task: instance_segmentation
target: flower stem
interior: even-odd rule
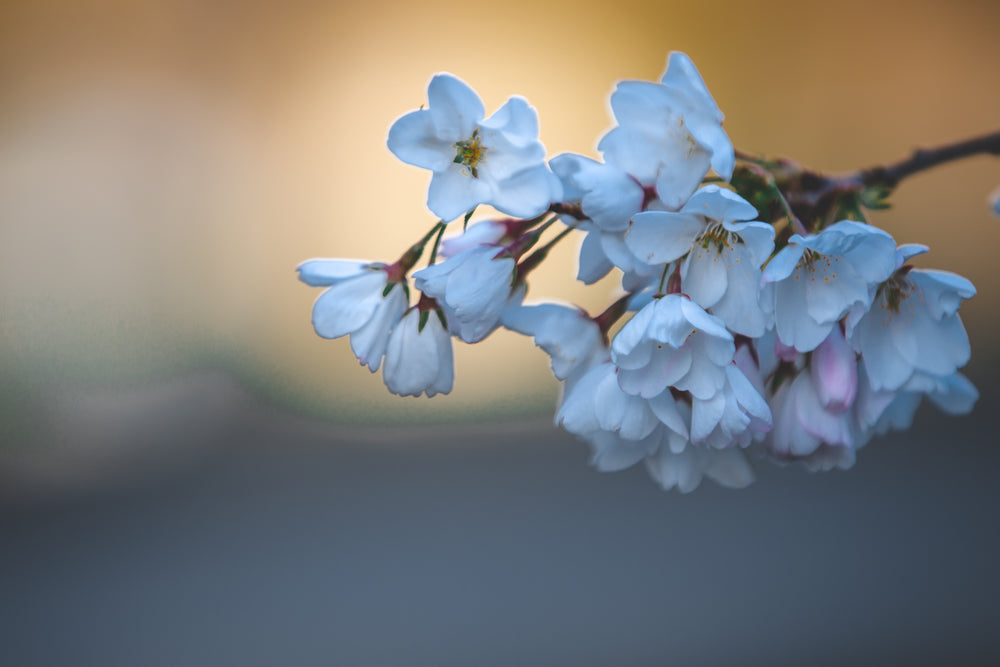
[[[428,265],[429,267],[435,263],[439,247],[445,228],[445,223],[438,223],[437,230],[437,235],[434,242]]]
[[[631,292],[624,295],[610,305],[607,309],[597,316],[592,319],[598,327],[606,344],[608,344],[608,333],[613,325],[627,312],[629,300],[635,295]]]
[[[681,263],[677,262],[674,267],[674,269],[667,281],[665,294],[680,294],[682,288],[680,271],[681,267]]]
[[[520,263],[517,268],[517,274],[519,280],[523,279],[527,274],[539,265],[546,259],[550,250],[560,241],[577,228],[568,226],[545,244],[537,249]],[[546,228],[558,219],[558,216],[551,219],[531,233],[540,235]]]
[[[657,294],[662,294],[665,286],[671,265],[672,264],[668,263],[664,265],[664,266],[657,289]]]
[[[550,205],[549,210],[551,212],[560,215],[568,215],[578,220],[584,220],[588,217],[583,213],[582,208],[578,205],[557,202]]]
[[[405,279],[406,274],[410,271],[420,258],[428,241],[436,232],[439,241],[445,227],[445,222],[439,221],[431,230],[415,243],[393,264],[384,268],[389,276],[389,282],[399,282]],[[437,248],[437,243],[435,243],[435,253]]]

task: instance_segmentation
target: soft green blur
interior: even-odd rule
[[[66,2],[6,3],[0,11],[0,354],[0,438],[43,409],[48,394],[67,388],[131,386],[203,367],[227,369],[266,397],[292,409],[349,421],[433,421],[550,413],[558,391],[544,356],[525,339],[503,332],[476,346],[456,345],[457,377],[453,394],[428,400],[395,398],[351,354],[346,340],[326,341],[314,336],[308,318],[317,291],[296,282],[294,266],[311,257],[353,257],[392,261],[435,222],[424,205],[429,174],[398,162],[385,147],[386,130],[396,117],[423,104],[432,73],[449,70],[476,87],[491,113],[512,93],[526,96],[539,112],[542,138],[551,155],[570,150],[596,156],[596,140],[610,125],[606,99],[618,78],[658,78],[670,49],[691,54],[724,113],[730,138],[743,150],[790,157],[833,172],[899,159],[918,145],[932,145],[995,129],[999,124],[1000,4],[991,2],[705,3],[675,2],[338,3],[280,2],[217,3],[189,0]],[[933,250],[920,264],[957,271],[974,281],[980,294],[962,310],[973,341],[973,365],[996,363],[991,314],[998,304],[995,251],[1000,234],[985,199],[1000,181],[1000,161],[981,157],[915,177],[898,189],[892,210],[873,219],[903,242],[926,242]],[[572,282],[577,241],[570,239],[534,277],[530,298],[562,298],[596,311],[608,302],[613,281],[589,289]]]

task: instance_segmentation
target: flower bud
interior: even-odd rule
[[[821,404],[831,412],[844,412],[852,406],[857,392],[857,363],[855,354],[844,337],[839,326],[835,326],[829,335],[812,353],[810,369],[812,380]]]

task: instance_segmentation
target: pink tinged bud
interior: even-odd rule
[[[837,413],[846,411],[853,405],[857,392],[857,362],[855,353],[844,337],[839,326],[835,326],[829,335],[812,353],[810,369],[812,380],[821,404],[829,411]]]
[[[797,358],[799,354],[798,350],[793,346],[785,345],[779,338],[775,337],[775,354],[780,361],[790,362],[794,362]]]
[[[505,238],[509,230],[509,226],[504,221],[494,220],[487,220],[472,224],[462,234],[445,239],[440,244],[439,255],[444,258],[452,257],[464,251],[486,245],[495,245]]]

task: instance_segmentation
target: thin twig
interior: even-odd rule
[[[904,179],[912,175],[945,163],[980,154],[1000,155],[1000,131],[984,135],[930,149],[918,149],[909,157],[890,165],[874,167],[862,170],[856,174],[857,180],[866,187],[883,186],[894,188]]]

